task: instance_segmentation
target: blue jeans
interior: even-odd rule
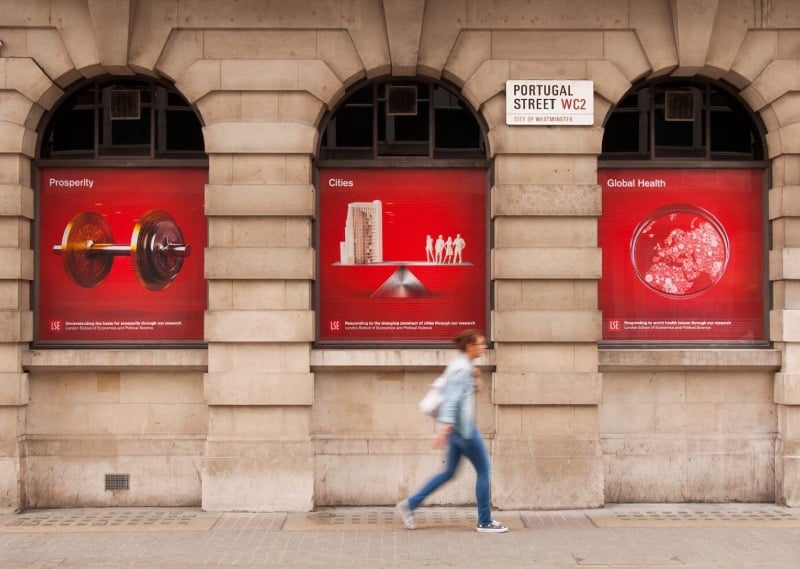
[[[448,441],[446,466],[445,470],[432,478],[415,494],[407,499],[410,510],[416,509],[425,498],[454,476],[462,456],[466,457],[474,466],[477,476],[475,489],[479,524],[488,524],[492,522],[490,502],[490,461],[484,443],[477,429],[473,424],[471,438],[464,438],[455,428],[451,433]]]

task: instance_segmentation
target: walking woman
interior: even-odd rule
[[[485,336],[479,331],[472,328],[459,333],[454,340],[461,353],[450,363],[445,371],[447,379],[443,400],[437,420],[440,426],[433,444],[435,449],[447,445],[446,469],[432,478],[415,494],[397,504],[396,508],[407,528],[416,529],[414,511],[425,498],[453,477],[462,456],[466,457],[476,470],[476,498],[478,513],[477,532],[498,533],[508,532],[508,528],[492,519],[490,500],[490,463],[484,442],[475,424],[475,402],[476,380],[480,372],[473,363],[486,349]]]

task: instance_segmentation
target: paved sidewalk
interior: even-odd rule
[[[308,513],[215,513],[189,508],[172,508],[43,510],[0,516],[0,569],[116,569],[121,568],[168,569],[248,567],[344,568],[500,568],[656,568],[795,569],[800,567],[800,511],[766,504],[637,504],[591,510],[496,512],[495,517],[513,529],[507,534],[483,534],[475,532],[475,508],[422,508],[417,511],[418,530],[405,530],[391,508],[341,508]]]

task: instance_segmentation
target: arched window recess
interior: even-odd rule
[[[323,120],[318,157],[320,162],[335,161],[339,166],[344,161],[352,162],[369,161],[387,162],[396,166],[406,162],[418,164],[422,161],[434,165],[428,161],[468,161],[474,165],[488,165],[484,131],[480,119],[454,90],[442,83],[422,78],[386,78],[358,86]]]
[[[657,162],[649,166],[667,167],[672,164],[683,166],[693,162],[693,167],[703,167],[713,162],[714,168],[766,166],[766,154],[764,150],[764,130],[758,117],[747,108],[733,90],[722,83],[697,77],[684,79],[665,78],[634,87],[617,105],[606,120],[600,166],[632,166],[631,162]]]
[[[78,160],[90,161],[97,166],[97,160],[116,165],[125,165],[133,159],[138,166],[149,160],[156,160],[163,166],[165,160],[180,161],[193,165],[206,162],[201,124],[195,109],[170,85],[152,78],[107,76],[79,83],[70,88],[60,103],[45,116],[40,130],[38,159],[51,165],[59,161],[67,161],[67,165],[75,165]]]
[[[603,345],[632,348],[645,347],[769,347],[768,221],[765,211],[769,172],[763,125],[727,85],[700,78],[666,78],[634,87],[607,116],[597,178],[602,190],[602,212],[598,224],[598,241],[603,253],[602,277],[598,287],[599,305],[603,315]]]
[[[451,345],[453,336],[468,326],[489,330],[490,317],[490,227],[488,189],[491,185],[485,128],[470,106],[449,86],[424,78],[385,78],[356,86],[322,122],[315,174],[318,184],[314,238],[318,264],[314,295],[317,346],[377,348],[389,347],[420,348]]]
[[[207,221],[204,210],[204,193],[208,178],[208,165],[200,121],[194,108],[171,85],[149,77],[109,76],[87,80],[73,86],[41,122],[33,176],[36,193],[34,229],[35,275],[32,293],[35,317],[33,346],[60,347],[195,347],[204,345],[204,316],[208,300],[203,251],[207,244]]]

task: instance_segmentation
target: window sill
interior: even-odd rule
[[[748,371],[779,371],[782,365],[782,352],[773,349],[666,349],[599,349],[598,371],[603,372],[661,371],[692,371],[725,370]]]
[[[80,370],[103,371],[119,371],[123,370],[146,371],[156,370],[179,371],[207,371],[208,363],[208,353],[206,349],[87,349],[75,350],[53,349],[38,349],[25,351],[22,355],[22,366],[25,371],[75,371]]]
[[[447,348],[437,349],[312,349],[311,354],[311,371],[318,371],[377,370],[382,371],[395,371],[409,369],[416,371],[433,370],[440,370],[448,364],[458,352],[454,349]],[[476,363],[481,369],[492,369],[495,364],[495,353],[488,349]]]

